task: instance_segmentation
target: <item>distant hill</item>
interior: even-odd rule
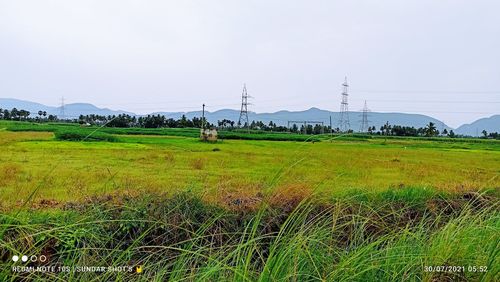
[[[466,135],[474,136],[481,135],[482,130],[486,130],[488,133],[493,132],[500,132],[500,115],[494,115],[487,118],[483,118],[476,121],[470,124],[465,124],[457,128],[455,132],[459,134]]]
[[[44,111],[46,111],[51,114],[55,114],[56,108],[33,102],[15,99],[7,98],[0,98],[0,108],[5,109],[11,110],[12,108],[23,109],[31,112],[32,113],[38,112],[39,110]]]
[[[338,127],[339,113],[323,110],[316,108],[311,108],[304,111],[281,111],[273,113],[259,113],[249,112],[249,120],[258,120],[268,124],[271,121],[279,125],[287,126],[288,121],[299,121],[303,120],[323,122],[325,125],[329,125],[331,115],[332,119],[333,127]],[[377,130],[388,121],[391,124],[419,127],[424,127],[430,122],[434,122],[440,131],[445,128],[449,130],[451,128],[439,120],[425,115],[400,113],[381,113],[371,112],[369,115],[369,126],[376,126]],[[238,110],[225,109],[217,111],[205,113],[207,120],[212,123],[216,123],[218,120],[227,119],[238,122],[240,113]],[[360,129],[361,112],[349,112],[351,128],[356,131]],[[164,112],[158,113],[174,118],[178,118],[184,115],[189,118],[201,116],[201,111],[194,112],[178,113],[172,115],[172,113]]]
[[[329,126],[330,116],[334,127],[338,127],[339,113],[323,110],[316,108],[311,108],[304,111],[287,111],[285,110],[272,113],[258,113],[250,112],[249,117],[250,121],[255,120],[263,121],[265,123],[272,121],[277,124],[286,126],[289,120],[298,121],[305,120],[322,122]],[[376,126],[377,130],[387,121],[391,124],[395,124],[407,126],[424,127],[430,122],[434,122],[439,130],[448,129],[452,129],[440,120],[424,115],[418,114],[396,113],[385,113],[369,112],[369,126]],[[81,114],[85,115],[89,114],[110,115],[124,114],[137,115],[130,112],[119,110],[113,110],[105,108],[99,108],[91,104],[85,103],[74,103],[65,105],[65,118],[76,118]],[[463,125],[454,131],[458,134],[471,135],[476,135],[476,131],[480,132],[484,129],[490,132],[500,132],[500,115],[496,115],[491,117],[480,119],[470,124]],[[0,108],[11,109],[15,107],[19,109],[25,109],[35,114],[40,110],[59,116],[61,111],[60,107],[52,107],[41,104],[23,100],[4,98],[0,98]],[[237,122],[240,114],[238,110],[227,109],[224,109],[213,112],[206,112],[205,115],[208,121],[215,124],[218,120],[227,119]],[[157,112],[151,114],[162,114],[169,118],[173,118],[177,119],[184,115],[189,118],[202,116],[201,110],[191,112]],[[356,131],[360,129],[361,112],[349,112],[351,128]]]
[[[18,109],[23,109],[29,111],[34,115],[39,111],[45,111],[49,114],[60,116],[61,112],[61,107],[53,107],[33,102],[15,99],[7,98],[0,98],[0,108],[7,109],[17,108]],[[130,112],[118,110],[112,110],[105,108],[99,108],[91,104],[85,103],[75,103],[71,104],[66,104],[64,110],[66,118],[77,118],[81,114],[85,115],[89,114],[110,115],[115,115],[124,113],[132,115],[136,115]]]

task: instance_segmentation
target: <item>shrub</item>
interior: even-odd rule
[[[92,132],[72,130],[73,131],[57,131],[55,132],[55,136],[57,140],[73,141],[98,141],[115,142],[119,140],[115,137],[109,134],[96,132],[92,133]]]

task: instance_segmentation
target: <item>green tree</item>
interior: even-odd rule
[[[427,137],[437,136],[437,132],[435,124],[432,122],[428,122],[430,123],[426,126],[425,131]]]
[[[488,137],[488,132],[486,130],[482,130],[483,137],[486,138]]]
[[[385,135],[389,135],[391,131],[392,127],[389,123],[388,120],[380,129],[383,134]]]

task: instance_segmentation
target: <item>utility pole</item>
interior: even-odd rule
[[[348,132],[350,128],[349,116],[348,111],[349,113],[348,104],[348,88],[349,86],[347,82],[347,77],[345,77],[345,82],[341,85],[343,86],[342,97],[340,113],[339,127],[341,132]]]
[[[369,109],[368,109],[366,100],[365,99],[364,107],[362,111],[362,118],[360,128],[360,132],[362,132],[363,133],[368,131],[368,125],[369,127],[368,120],[368,115]]]
[[[333,130],[332,121],[332,117],[330,114],[330,127],[331,135],[333,138]]]
[[[242,101],[240,114],[239,121],[240,126],[244,124],[241,122],[244,122],[247,128],[247,131],[249,131],[249,126],[250,126],[249,122],[248,113],[248,98],[252,98],[247,94],[246,84],[244,84],[243,88],[242,97]]]

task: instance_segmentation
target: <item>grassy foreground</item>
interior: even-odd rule
[[[279,207],[272,208],[264,205],[254,212],[231,212],[206,203],[190,194],[182,194],[169,198],[143,196],[138,198],[104,199],[83,205],[71,205],[62,211],[10,214],[0,216],[0,257],[5,259],[14,254],[43,254],[49,257],[50,265],[68,267],[69,271],[14,273],[10,270],[12,263],[5,263],[0,275],[2,281],[34,280],[63,281],[320,281],[499,281],[500,216],[497,199],[477,194],[469,194],[447,199],[436,197],[408,201],[407,192],[398,190],[390,197],[379,195],[360,195],[356,198],[340,198],[326,202],[306,199],[300,202],[281,201]],[[75,267],[82,266],[142,266],[142,273],[126,272],[78,272]],[[459,270],[429,271],[429,267],[458,267]],[[41,263],[18,263],[17,265],[43,266]],[[358,201],[368,197],[370,201]],[[421,193],[416,189],[413,194]]]

